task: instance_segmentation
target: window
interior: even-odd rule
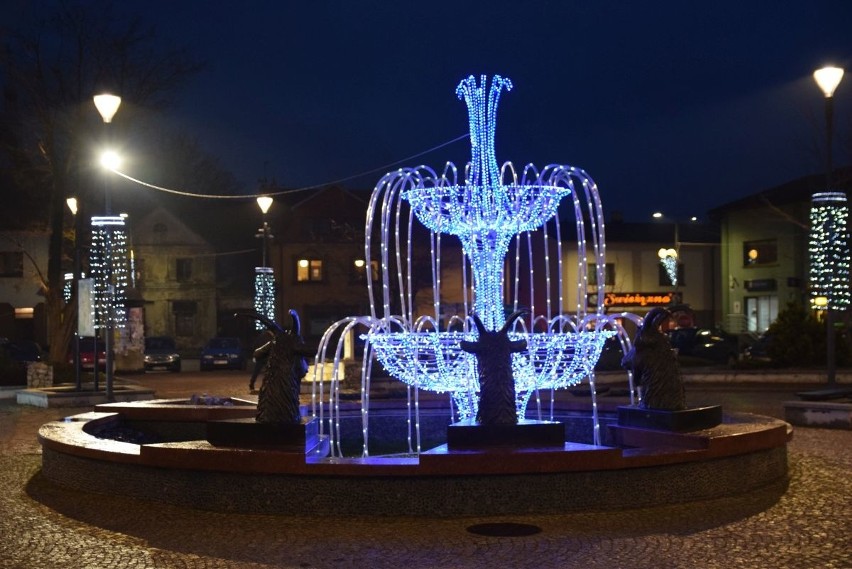
[[[761,333],[766,331],[772,322],[777,319],[778,311],[778,295],[767,296],[745,297],[747,316],[747,327],[749,332]]]
[[[323,264],[321,260],[317,259],[311,259],[304,258],[297,260],[296,277],[297,282],[321,282],[323,279]]]
[[[180,258],[176,260],[176,280],[180,282],[185,282],[190,280],[192,276],[192,259],[186,258]]]
[[[615,282],[615,268],[613,263],[605,263],[605,279],[604,286],[614,286]],[[596,264],[588,264],[587,267],[588,283],[593,286],[597,286],[598,284],[596,268]]]
[[[669,275],[662,263],[658,263],[658,282],[659,286],[672,286],[676,283],[672,283]],[[685,279],[685,269],[683,263],[677,263],[677,286],[681,286],[686,284]]]
[[[354,282],[361,283],[366,282],[367,274],[367,269],[365,259],[359,258],[352,261],[352,281]],[[379,281],[379,264],[377,260],[370,260],[370,279],[374,282]]]
[[[197,307],[197,303],[193,301],[173,301],[172,306],[172,311],[174,316],[175,328],[175,336],[194,336]]]
[[[748,241],[743,243],[743,263],[744,267],[768,265],[777,263],[777,240],[773,239],[764,240]]]
[[[8,277],[12,278],[17,277],[23,277],[23,252],[0,252],[0,277]]]

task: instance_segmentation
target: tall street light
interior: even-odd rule
[[[838,67],[827,66],[813,72],[813,77],[825,96],[826,144],[825,169],[825,193],[814,194],[811,215],[811,281],[824,283],[826,279],[820,278],[819,273],[827,277],[828,287],[819,286],[819,290],[813,290],[814,295],[827,297],[826,309],[827,345],[827,379],[829,384],[836,383],[836,336],[834,327],[835,311],[839,307],[837,293],[834,289],[838,285],[848,291],[848,243],[838,243],[844,238],[849,239],[845,229],[846,217],[849,211],[845,208],[846,196],[840,192],[831,192],[832,183],[833,95],[843,76],[844,70]],[[821,203],[832,196],[831,201],[843,202],[842,208],[823,208]],[[825,264],[817,261],[813,255],[826,252],[826,248],[832,251],[825,260]],[[838,268],[842,269],[845,264],[845,282],[839,282]],[[818,239],[826,242],[814,244],[815,234],[822,237]],[[814,224],[815,219],[821,220]]]
[[[113,354],[114,332],[114,287],[113,283],[112,234],[111,229],[107,228],[107,235],[104,243],[106,250],[104,254],[107,289],[106,304],[107,304],[105,336],[106,368],[106,397],[108,401],[113,401],[113,372],[114,358]],[[105,125],[111,123],[121,103],[121,97],[111,94],[100,94],[93,97],[93,101]],[[108,182],[105,182],[105,200],[106,214],[110,216],[110,200]],[[101,162],[106,165],[115,160],[115,156],[107,155]],[[97,368],[97,350],[95,350],[95,365]]]
[[[73,302],[77,303],[77,309],[75,310],[74,333],[73,341],[74,343],[74,363],[75,387],[78,392],[82,389],[81,372],[79,330],[79,295],[80,265],[79,240],[81,234],[77,216],[78,210],[78,203],[76,197],[68,197],[66,203],[73,216],[74,224],[73,276],[72,294]]]
[[[275,285],[273,269],[267,266],[268,246],[268,241],[272,236],[266,216],[273,202],[273,198],[268,196],[261,196],[257,198],[257,203],[262,213],[262,226],[256,236],[262,240],[262,266],[255,268],[255,311],[273,320],[275,319]],[[257,319],[254,326],[258,330],[263,329],[263,324]]]

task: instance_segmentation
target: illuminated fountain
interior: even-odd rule
[[[634,314],[604,314],[604,224],[596,184],[582,171],[568,166],[524,167],[520,175],[509,162],[499,168],[494,157],[494,128],[498,97],[509,81],[495,76],[489,91],[472,77],[461,82],[457,93],[468,103],[473,156],[463,175],[450,163],[439,174],[425,166],[400,169],[383,177],[374,190],[367,213],[364,266],[372,302],[370,314],[345,318],[331,326],[322,337],[314,364],[311,420],[321,428],[286,440],[239,441],[214,437],[256,417],[259,405],[229,397],[226,405],[200,405],[194,400],[159,400],[98,405],[95,410],[41,426],[42,477],[66,487],[147,498],[185,506],[224,511],[309,516],[483,516],[634,508],[741,495],[755,489],[786,488],[788,425],[780,420],[744,414],[728,416],[724,422],[681,432],[622,423],[618,406],[618,424],[610,424],[602,445],[595,392],[594,367],[606,339],[616,335],[625,352],[631,344],[620,322],[639,319]],[[475,355],[465,351],[507,323],[510,348],[528,347],[511,355],[517,419],[549,420],[571,408],[580,412],[560,423],[568,428],[588,421],[587,405],[556,404],[542,392],[573,386],[588,378],[593,439],[540,445],[517,444],[508,448],[451,448],[449,435],[463,419],[476,416],[480,396]],[[374,435],[385,425],[386,452],[368,452],[371,379],[375,362],[406,385],[407,399],[373,402]],[[361,403],[343,402],[346,369],[360,369]],[[563,254],[561,220],[569,222],[577,248]],[[360,411],[361,457],[347,438]],[[443,401],[420,402],[422,390],[449,394],[450,412]],[[115,430],[152,436],[135,443],[109,438]],[[364,342],[360,364],[352,364],[359,339]],[[437,442],[421,450],[421,430]],[[393,439],[407,434],[408,452]],[[436,431],[446,432],[447,445],[437,441]],[[500,412],[512,419],[511,400]],[[630,400],[633,404],[633,377],[628,373]],[[513,320],[521,307],[531,315]]]
[[[317,365],[331,359],[331,440],[339,439],[337,408],[345,339],[361,331],[366,342],[361,369],[364,452],[366,456],[370,381],[374,357],[390,375],[410,386],[409,401],[417,428],[418,389],[450,394],[455,420],[476,416],[479,389],[475,358],[460,348],[461,341],[477,339],[471,316],[477,315],[487,330],[497,330],[505,323],[506,313],[527,307],[531,315],[514,322],[509,338],[526,341],[527,349],[513,356],[517,417],[523,419],[533,393],[573,386],[588,377],[594,394],[594,368],[605,340],[622,330],[616,318],[603,314],[605,251],[603,212],[596,185],[584,171],[570,166],[549,165],[540,170],[530,163],[519,173],[509,161],[499,168],[493,149],[497,106],[502,89],[512,90],[511,80],[494,75],[489,89],[484,75],[479,82],[472,75],[459,84],[456,93],[468,106],[472,157],[461,175],[455,164],[447,163],[440,174],[427,166],[400,169],[386,174],[376,185],[368,207],[365,231],[365,258],[368,267],[378,264],[380,279],[367,279],[372,313],[340,320],[327,330],[318,348]],[[572,217],[576,241],[577,280],[573,289],[563,281],[563,230],[557,212],[563,198],[568,202],[561,216]],[[321,417],[325,366],[315,365],[314,408]],[[589,265],[596,273],[596,305],[587,307]],[[442,239],[445,234],[460,238],[462,256]],[[459,276],[451,286],[441,281],[451,266]],[[542,418],[540,399],[536,397],[538,418]],[[595,415],[595,443],[599,441],[597,419]],[[419,444],[409,442],[412,451],[419,451]]]

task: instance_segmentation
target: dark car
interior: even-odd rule
[[[145,371],[165,370],[172,372],[181,372],[181,357],[176,348],[175,340],[173,338],[164,336],[145,337],[144,365]]]
[[[679,360],[685,364],[723,364],[729,366],[734,366],[738,360],[739,348],[739,342],[737,336],[727,333],[720,329],[702,328],[676,328],[668,332],[672,347],[677,349]]]
[[[38,343],[31,341],[24,341],[12,342],[5,338],[0,338],[0,348],[6,357],[14,361],[23,363],[41,361],[43,354],[42,350]]]
[[[207,342],[202,349],[201,355],[200,366],[201,370],[224,369],[243,369],[245,364],[245,356],[241,341],[237,338],[227,337],[216,337]]]
[[[743,350],[743,359],[747,361],[760,362],[770,362],[769,349],[771,342],[771,336],[768,334],[763,334],[751,345],[747,347]]]
[[[89,370],[94,370],[96,357],[95,352],[97,348],[97,356],[98,368],[102,370],[106,370],[106,353],[104,339],[96,339],[93,337],[80,337],[79,342],[80,365],[82,369]],[[73,338],[67,356],[67,360],[69,364],[74,364],[74,343]]]

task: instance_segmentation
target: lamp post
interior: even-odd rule
[[[66,201],[67,206],[73,215],[74,233],[73,268],[73,277],[72,293],[73,302],[77,303],[77,308],[75,312],[73,341],[74,345],[74,365],[75,387],[78,392],[82,389],[81,372],[79,330],[79,281],[81,277],[80,272],[80,264],[79,243],[80,229],[78,221],[78,200],[74,197],[69,197]]]
[[[652,214],[652,218],[659,220],[667,219],[672,223],[674,230],[674,248],[662,248],[658,250],[658,256],[662,265],[666,271],[673,286],[678,287],[678,264],[680,252],[679,223],[675,220],[668,219],[662,212],[657,211]],[[689,219],[692,223],[697,221],[697,217],[693,216]]]
[[[106,370],[105,374],[106,392],[107,401],[113,401],[113,368],[114,360],[113,356],[114,330],[113,324],[114,314],[114,289],[113,280],[112,237],[111,230],[107,229],[108,233],[105,242],[106,251],[104,256],[107,288],[106,305],[107,303],[105,335]],[[121,103],[121,98],[111,94],[100,94],[93,97],[93,101],[105,125],[110,124]],[[108,168],[114,168],[117,157],[114,153],[107,153],[102,158],[102,164]],[[105,206],[107,216],[111,213],[109,189],[109,182],[105,180]],[[97,350],[95,350],[95,368],[97,368]]]
[[[255,268],[255,311],[273,320],[275,319],[275,300],[274,295],[275,283],[273,269],[267,266],[268,246],[268,241],[272,236],[266,216],[273,202],[273,198],[268,196],[259,196],[256,201],[262,213],[262,225],[255,237],[262,239],[262,266]],[[258,330],[263,329],[263,324],[257,319],[254,326]]]
[[[270,208],[273,202],[273,198],[268,196],[259,196],[256,201],[262,213],[262,226],[259,234],[263,241],[262,246],[262,266],[267,267],[267,241],[268,237],[271,237],[269,227],[266,219],[266,215]]]
[[[844,71],[841,67],[827,66],[817,70],[813,74],[814,79],[824,94],[825,103],[826,139],[825,174],[826,192],[831,192],[833,167],[832,160],[833,118],[833,95],[843,76]],[[827,358],[827,382],[833,385],[836,381],[836,336],[834,328],[835,312],[837,305],[834,289],[830,288],[825,291],[817,291],[818,295],[827,295],[826,317],[827,336],[826,340]],[[835,234],[835,228],[838,221],[833,214],[826,222],[830,229],[831,234],[826,236],[829,244],[833,244],[840,236]],[[834,272],[834,263],[839,259],[830,259],[828,269],[831,273],[830,277],[831,285],[837,276]],[[814,262],[812,258],[812,271]],[[816,193],[814,198],[818,199]],[[848,287],[848,282],[844,284]]]

